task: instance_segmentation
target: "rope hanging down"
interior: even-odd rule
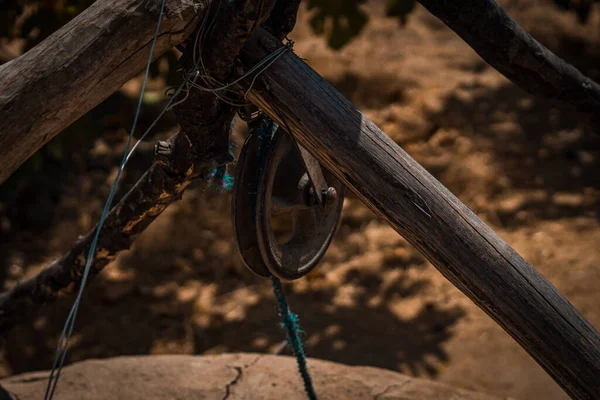
[[[301,331],[298,322],[300,317],[290,311],[288,303],[280,281],[276,276],[269,274],[281,319],[281,326],[285,328],[287,332],[287,341],[291,347],[296,358],[299,372],[304,384],[305,392],[310,400],[317,400],[311,377],[307,367],[307,362],[300,336]],[[263,116],[257,129],[259,134],[260,142],[257,150],[259,158],[263,158],[266,154],[271,142],[272,137],[278,132],[279,126],[272,119]],[[257,171],[259,175],[263,173],[262,167],[259,167]]]
[[[207,29],[205,18],[195,38],[193,54],[195,67],[194,71],[184,73],[184,81],[178,88],[170,88],[165,94],[171,97],[163,109],[133,147],[131,145],[136,126],[140,115],[143,98],[164,11],[166,0],[162,0],[157,25],[148,59],[135,115],[118,171],[112,185],[90,247],[76,298],[65,322],[59,341],[45,394],[44,400],[52,400],[55,392],[67,354],[83,292],[90,272],[101,229],[103,225],[115,195],[119,180],[126,164],[138,146],[161,118],[165,112],[186,100],[190,89],[194,88],[214,93],[220,100],[235,106],[241,106],[245,104],[237,104],[225,95],[227,91],[239,96],[239,93],[231,89],[235,84],[255,73],[250,87],[244,94],[244,99],[259,75],[269,67],[288,50],[292,48],[293,42],[288,40],[286,46],[278,49],[232,82],[224,84],[209,76],[202,60],[202,48],[208,32],[214,23],[222,1],[218,1],[218,8],[213,19]],[[301,341],[297,315],[290,312],[287,301],[280,282],[275,276],[271,276],[273,288],[282,320],[281,324],[287,331],[288,340],[296,356],[300,374],[303,380],[306,393],[311,400],[317,399],[307,367],[306,359]],[[224,181],[223,187],[226,191],[231,185],[230,178],[225,171],[213,170],[213,179]],[[183,90],[187,93],[183,98],[174,103],[174,101]],[[199,77],[204,81],[205,86],[195,83]],[[269,121],[271,126],[277,127],[273,121]],[[195,60],[199,52],[198,62]],[[198,38],[202,36],[199,44]]]
[[[299,371],[303,381],[306,394],[310,400],[317,400],[317,396],[313,386],[311,377],[307,367],[307,362],[302,343],[299,336],[301,332],[298,323],[299,319],[298,315],[291,312],[288,305],[287,300],[280,281],[277,277],[271,275],[270,277],[272,284],[282,322],[282,326],[287,330],[288,342],[291,346],[296,357]]]

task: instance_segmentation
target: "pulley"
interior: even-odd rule
[[[332,239],[339,222],[345,191],[344,185],[329,171],[321,166],[318,161],[281,128],[277,129],[273,122],[264,116],[251,121],[248,136],[239,156],[233,195],[233,221],[238,248],[247,267],[260,276],[268,277],[270,273],[282,279],[292,280],[300,278],[312,270],[324,255]]]

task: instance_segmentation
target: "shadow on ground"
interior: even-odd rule
[[[221,193],[196,193],[192,191],[173,211],[157,220],[154,227],[140,238],[133,250],[119,259],[117,265],[110,267],[90,285],[82,304],[70,350],[69,362],[94,357],[156,353],[215,353],[241,351],[272,352],[286,336],[281,328],[269,282],[254,276],[243,267],[233,243],[229,215],[229,195]],[[381,224],[350,195],[351,210],[347,211],[330,253],[316,272],[301,282],[286,286],[293,311],[300,314],[308,356],[355,365],[372,365],[419,375],[436,376],[439,366],[449,360],[442,346],[453,334],[453,327],[465,313],[459,308],[429,303],[416,306],[403,301],[417,297],[428,285],[428,280],[407,276],[408,271],[422,268],[425,261],[402,241],[391,243],[374,258],[371,250],[355,242],[368,224]],[[50,368],[59,332],[72,301],[70,297],[44,307],[29,326],[19,326],[9,333],[5,346],[6,359],[13,373]],[[390,254],[397,248],[403,250],[401,255]]]
[[[588,216],[596,216],[600,200],[600,175],[596,173],[600,165],[600,140],[576,115],[558,111],[547,101],[534,98],[509,83],[491,89],[481,84],[475,83],[463,85],[445,100],[443,111],[428,115],[437,124],[440,137],[433,136],[430,142],[454,141],[457,137],[444,137],[444,132],[455,131],[461,140],[470,142],[469,150],[472,163],[466,162],[467,175],[484,175],[493,196],[487,199],[488,204],[478,207],[479,211],[492,212],[503,226],[511,228],[537,220],[547,220]],[[455,171],[451,168],[446,168],[438,176],[452,191],[460,193],[462,189]],[[485,160],[478,159],[472,154],[485,154]],[[458,147],[451,142],[450,147]]]

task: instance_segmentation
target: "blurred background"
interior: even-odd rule
[[[552,109],[549,103],[527,95],[486,64],[448,28],[412,0],[305,0],[293,35],[295,51],[465,203],[556,286],[596,328],[600,328],[599,260],[600,140],[572,115]],[[287,286],[292,310],[300,315],[308,356],[350,364],[380,367],[488,393],[519,398],[565,399],[565,393],[507,334],[450,283],[415,250],[351,194],[345,202],[341,225],[324,261],[310,275]],[[191,186],[181,201],[169,207],[137,240],[131,251],[125,252],[86,289],[69,355],[69,362],[95,357],[162,353],[211,354],[227,352],[274,352],[286,335],[281,329],[269,282],[251,274],[243,266],[233,241],[229,193],[218,188],[206,190]],[[95,226],[116,173],[141,85],[139,76],[55,138],[0,187],[0,282],[5,290],[68,250],[78,237]],[[586,0],[503,0],[499,3],[534,37],[592,78],[600,81],[600,3]],[[0,4],[0,62],[6,62],[34,46],[91,4],[91,0],[3,0]],[[17,326],[2,340],[0,350],[0,376],[50,368],[60,332],[73,300],[72,296],[42,307],[27,326]],[[176,62],[178,55],[174,50],[154,62],[138,133],[142,133],[164,106],[164,89],[179,82]],[[123,195],[150,165],[154,143],[178,131],[173,115],[166,115],[126,168],[117,198]],[[237,152],[247,130],[241,123],[236,126],[233,139]]]

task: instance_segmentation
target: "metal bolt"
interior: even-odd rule
[[[322,192],[324,203],[335,201],[337,198],[337,193],[334,187],[329,187],[328,189]]]
[[[337,199],[337,192],[334,187],[329,187],[329,188],[321,192],[321,196],[323,204],[327,204],[332,202]],[[309,199],[310,205],[316,205],[319,203],[317,198],[313,186],[309,190]]]

